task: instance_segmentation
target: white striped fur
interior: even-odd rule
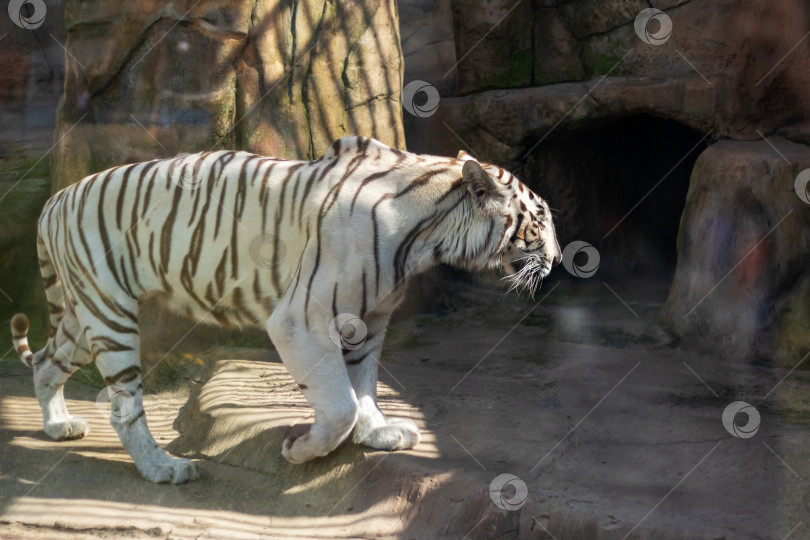
[[[316,413],[310,432],[284,441],[283,456],[298,464],[330,452],[354,430],[353,441],[385,450],[411,448],[421,440],[417,428],[409,422],[384,419],[376,404],[377,364],[389,316],[401,301],[409,277],[441,262],[471,270],[525,263],[514,279],[533,288],[561,258],[548,205],[507,171],[460,154],[458,159],[416,155],[392,149],[370,138],[348,137],[337,140],[321,158],[311,162],[289,161],[230,151],[209,152],[117,167],[88,177],[56,194],[46,204],[38,224],[38,255],[50,311],[51,334],[46,347],[32,355],[27,343],[28,320],[19,314],[11,321],[15,350],[33,370],[47,434],[56,439],[80,438],[88,433],[87,423],[68,414],[61,391],[68,376],[93,359],[107,383],[130,393],[135,401],[133,413],[113,424],[142,476],[154,482],[183,482],[196,477],[196,467],[187,460],[169,458],[149,434],[143,410],[137,315],[139,300],[152,293],[161,293],[172,307],[196,319],[217,324],[265,326],[280,356]],[[367,334],[355,347],[333,341],[329,329],[339,314],[354,314],[365,323]],[[120,405],[113,399],[113,415]]]

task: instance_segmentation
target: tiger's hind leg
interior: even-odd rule
[[[33,356],[33,365],[35,392],[43,413],[44,431],[51,438],[58,441],[82,438],[90,432],[89,425],[84,419],[72,416],[68,411],[64,398],[64,385],[68,378],[82,366],[92,361],[78,321],[69,305],[68,309],[57,325],[55,335],[49,342],[47,347]]]
[[[143,477],[154,483],[183,483],[198,477],[196,466],[189,460],[170,457],[157,443],[148,428],[143,407],[143,391],[140,361],[140,343],[136,317],[138,305],[136,299],[114,300],[109,298],[91,309],[78,304],[77,313],[99,370],[106,384],[110,401],[110,420],[123,445]],[[114,306],[116,313],[109,306]]]
[[[68,378],[83,365],[93,361],[72,304],[67,299],[62,282],[52,263],[51,258],[43,238],[37,234],[37,249],[39,264],[46,296],[48,300],[49,324],[49,340],[45,348],[33,354],[29,352],[23,360],[33,368],[35,391],[43,413],[44,429],[48,436],[56,440],[77,439],[89,434],[89,427],[86,421],[69,414],[64,398],[64,385]],[[17,335],[16,343],[24,344],[24,349],[28,349],[27,336],[29,321],[24,315],[20,314],[12,322],[12,333]]]

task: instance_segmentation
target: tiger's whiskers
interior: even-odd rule
[[[542,281],[541,274],[542,266],[538,258],[534,255],[525,255],[514,260],[513,262],[528,260],[520,269],[513,273],[501,278],[510,282],[510,286],[506,293],[517,291],[519,295],[526,290],[532,299]]]

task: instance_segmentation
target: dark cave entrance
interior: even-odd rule
[[[548,201],[550,206],[557,211],[555,221],[561,249],[574,240],[582,240],[596,247],[600,255],[599,275],[659,277],[671,280],[677,260],[676,242],[692,169],[699,155],[707,145],[701,133],[678,122],[645,115],[613,120],[551,137],[531,152],[515,173]]]

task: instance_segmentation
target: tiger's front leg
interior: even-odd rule
[[[302,463],[315,458],[327,455],[346,439],[354,427],[358,416],[358,403],[343,363],[340,349],[331,340],[328,333],[329,317],[310,317],[308,327],[302,316],[289,314],[303,312],[278,306],[267,322],[268,333],[288,371],[298,384],[306,399],[315,411],[315,420],[308,432],[299,436],[291,435],[283,442],[282,451],[284,458],[293,463]]]
[[[353,436],[353,442],[374,448],[391,451],[401,449],[409,449],[415,447],[422,440],[418,428],[410,422],[400,419],[386,419],[377,404],[377,386],[379,361],[388,320],[387,314],[383,316],[368,316],[360,325],[365,326],[363,339],[348,340],[344,345],[343,357],[359,404],[358,417]],[[353,321],[345,321],[345,325],[352,326]]]

